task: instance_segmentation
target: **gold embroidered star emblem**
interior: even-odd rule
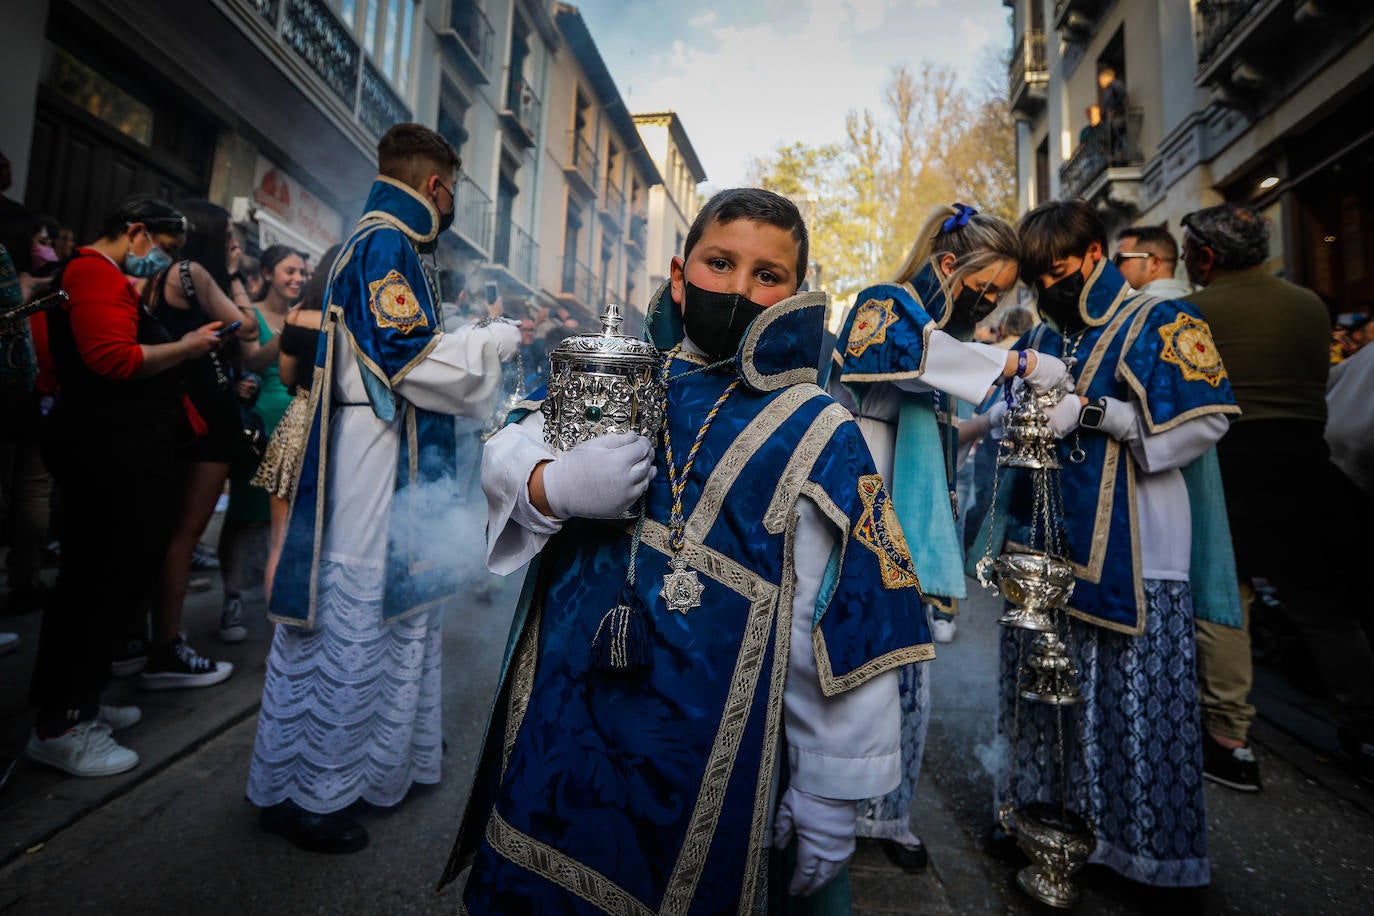
[[[1192,381],[1198,380],[1206,382],[1214,388],[1227,376],[1220,354],[1206,324],[1180,311],[1175,321],[1160,328],[1159,333],[1163,341],[1163,348],[1160,355],[1161,360],[1179,367],[1185,380]]]
[[[417,297],[404,276],[398,271],[393,269],[381,279],[369,283],[369,306],[379,327],[399,329],[405,335],[417,328],[428,327],[428,321]]]
[[[856,308],[846,347],[847,354],[853,357],[859,357],[872,345],[884,343],[886,339],[886,330],[896,323],[899,319],[894,307],[894,299],[877,300],[869,299],[859,304]]]

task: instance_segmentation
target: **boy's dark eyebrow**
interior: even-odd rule
[[[721,256],[734,261],[740,260],[738,254],[732,250],[716,243],[706,245],[701,248],[703,258],[713,256]],[[761,266],[790,276],[791,270],[787,265],[764,258],[760,263]]]

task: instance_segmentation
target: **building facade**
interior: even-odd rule
[[[174,201],[204,197],[230,210],[250,250],[282,241],[318,256],[352,227],[375,171],[375,143],[391,124],[411,119],[436,127],[457,148],[463,163],[455,190],[455,224],[440,242],[438,261],[464,275],[471,299],[483,296],[491,283],[512,309],[567,308],[586,327],[607,301],[626,302],[641,314],[655,276],[666,272],[667,257],[650,250],[650,238],[672,237],[694,210],[695,184],[704,174],[679,123],[675,150],[687,149],[693,166],[678,175],[666,232],[654,228],[649,194],[664,183],[576,6],[546,0],[19,0],[5,13],[10,50],[0,61],[10,105],[0,128],[0,148],[13,163],[10,196],[73,227],[81,240],[92,237],[101,218],[123,197],[142,190]]]
[[[1113,231],[1129,225],[1166,223],[1178,236],[1181,218],[1190,211],[1224,201],[1242,202],[1263,212],[1275,227],[1269,268],[1322,294],[1334,312],[1369,311],[1374,295],[1374,133],[1360,116],[1374,100],[1374,5],[1354,0],[1003,0],[1012,10],[1014,41],[1009,68],[1009,101],[1017,122],[1019,201],[1022,212],[1050,198],[1083,197],[1095,206]],[[1124,105],[1103,92],[1097,75],[1110,66],[1125,89]]]
[[[679,117],[673,111],[636,114],[634,119],[645,146],[663,178],[663,183],[650,189],[647,232],[642,229],[647,247],[650,291],[657,290],[667,279],[671,258],[682,253],[684,241],[699,208],[697,187],[707,176]]]
[[[0,141],[15,167],[11,195],[73,227],[81,240],[91,238],[101,218],[123,197],[142,190],[173,200],[204,197],[232,210],[252,249],[281,241],[318,255],[353,223],[375,169],[375,144],[390,123],[411,119],[424,83],[421,21],[430,0],[190,0],[156,3],[117,0],[19,0],[7,14],[8,42],[17,52],[0,59],[0,73],[12,102]]]

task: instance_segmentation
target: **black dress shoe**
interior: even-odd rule
[[[905,872],[914,874],[922,872],[927,868],[929,859],[927,850],[921,842],[918,837],[914,846],[890,839],[880,839],[879,843],[888,860]]]
[[[343,811],[321,814],[310,813],[289,800],[261,810],[260,823],[263,829],[283,836],[295,845],[308,851],[335,854],[354,853],[367,846],[369,838],[365,827]]]

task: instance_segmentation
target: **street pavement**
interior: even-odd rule
[[[240,666],[225,685],[198,690],[140,693],[134,679],[116,682],[109,699],[142,705],[146,719],[120,736],[145,759],[135,771],[115,777],[82,781],[20,759],[0,798],[0,913],[329,913],[333,914],[454,913],[456,889],[433,891],[454,835],[491,695],[519,582],[483,576],[445,620],[445,730],[448,746],[441,785],[416,788],[398,809],[363,813],[373,841],[356,856],[310,855],[257,828],[257,811],[243,797],[269,632],[260,601],[250,603],[250,637],[243,645],[223,648],[214,639],[220,597],[217,589],[190,597],[184,621],[193,646]],[[1303,742],[1262,721],[1254,739],[1265,781],[1264,793],[1252,797],[1209,785],[1208,797],[1213,886],[1201,894],[1153,892],[1091,867],[1081,874],[1082,913],[1344,914],[1374,911],[1374,801],[1325,750],[1329,730],[1308,720]],[[907,876],[890,866],[877,848],[862,843],[851,868],[856,913],[863,915],[1042,912],[1014,887],[1015,866],[992,858],[980,848],[991,819],[991,777],[985,766],[992,740],[996,675],[997,603],[981,594],[968,601],[955,642],[940,647],[933,667],[934,713],[913,823],[931,851],[930,870]],[[24,697],[39,615],[0,620],[26,639],[20,652],[0,659],[0,753],[18,754],[30,723]],[[1259,704],[1293,720],[1294,698],[1264,695]],[[489,601],[478,595],[483,583],[494,587]]]

